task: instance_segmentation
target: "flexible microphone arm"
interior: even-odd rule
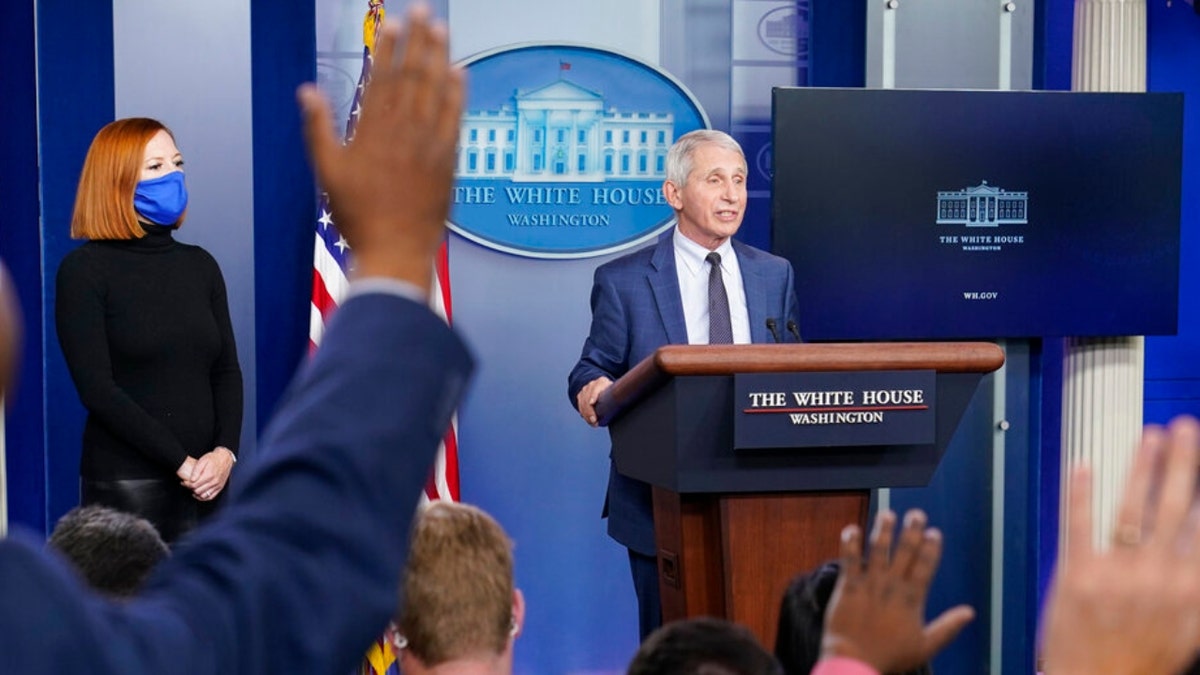
[[[776,344],[781,342],[780,336],[777,330],[777,323],[774,318],[768,317],[764,323],[770,332]]]
[[[802,341],[797,325],[796,321],[789,319],[786,324],[787,331],[794,336],[797,342],[802,342]]]

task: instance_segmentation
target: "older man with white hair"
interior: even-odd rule
[[[721,131],[702,129],[682,135],[668,151],[663,194],[675,213],[676,226],[659,238],[656,244],[607,263],[596,270],[591,298],[593,320],[579,360],[569,375],[568,397],[586,423],[596,426],[599,422],[595,409],[600,394],[617,379],[663,344],[734,344],[800,341],[793,269],[788,261],[732,239],[742,224],[747,204],[748,169],[743,150],[733,138]],[[661,624],[661,615],[650,485],[620,475],[611,467],[605,507],[609,535],[627,548],[639,607],[640,636],[644,639]]]

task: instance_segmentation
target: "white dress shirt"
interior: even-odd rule
[[[709,313],[708,282],[710,265],[705,259],[710,250],[684,236],[676,229],[673,235],[674,253],[684,315],[689,344],[709,344]],[[733,339],[734,344],[749,344],[751,340],[748,311],[743,281],[737,258],[730,241],[726,240],[716,251],[721,257],[721,270],[729,302]]]

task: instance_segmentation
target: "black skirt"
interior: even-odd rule
[[[81,505],[100,505],[140,516],[154,525],[165,542],[171,545],[209,516],[223,499],[225,493],[210,502],[202,502],[194,498],[191,491],[183,487],[176,478],[166,479],[81,480]]]

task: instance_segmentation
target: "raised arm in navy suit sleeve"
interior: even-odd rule
[[[140,600],[122,607],[89,597],[76,579],[37,545],[23,540],[0,541],[0,671],[18,673],[325,673],[348,672],[393,612],[397,575],[403,561],[407,528],[439,441],[470,372],[470,360],[460,340],[431,311],[407,299],[375,294],[352,299],[338,311],[316,356],[298,377],[243,480],[236,484],[226,511],[192,537],[155,575]]]

